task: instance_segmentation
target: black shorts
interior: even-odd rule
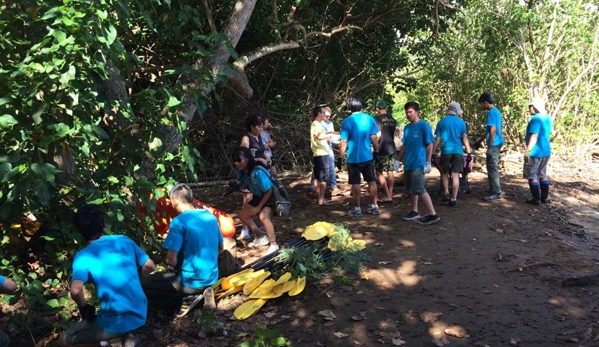
[[[261,202],[263,197],[259,197],[253,196],[252,200],[249,201],[248,204],[254,207],[258,206],[260,202]],[[268,207],[272,209],[272,205],[269,199],[265,205],[262,207]]]
[[[376,181],[376,177],[374,173],[373,160],[359,163],[347,163],[348,175],[348,183],[353,185],[361,183],[360,176],[361,174],[367,183],[371,182]]]
[[[462,173],[464,168],[464,158],[463,154],[448,154],[446,155],[441,155],[440,162],[440,166],[443,173]]]
[[[330,159],[328,155],[323,156],[317,156],[313,157],[313,161],[314,169],[313,167],[314,178],[321,182],[328,182],[330,179],[330,171],[329,167]]]

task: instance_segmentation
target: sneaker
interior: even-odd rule
[[[347,212],[348,217],[349,216],[360,217],[363,215],[361,209],[355,210],[357,209],[352,209]]]
[[[372,205],[371,207],[367,209],[367,213],[375,215],[380,215],[380,210],[378,206]]]
[[[503,198],[501,194],[492,194],[488,196],[485,196],[484,199],[486,201],[502,200]]]
[[[441,201],[442,201],[446,202],[451,200],[451,195],[449,194],[443,194],[442,198],[441,196]]]
[[[403,216],[403,220],[408,221],[409,221],[420,218],[420,214],[418,212],[412,211],[409,213],[404,217]]]
[[[448,206],[452,207],[456,207],[457,205],[457,200],[451,199],[450,199],[448,203]]]
[[[251,240],[252,236],[251,238],[250,230],[247,228],[246,228],[242,229],[239,239],[240,238],[242,240]]]
[[[216,309],[215,297],[214,296],[214,291],[212,287],[208,287],[203,291],[204,303],[203,308],[205,309],[212,310]]]
[[[278,244],[274,243],[276,244],[270,244],[269,248],[268,249],[265,253],[264,256],[265,256],[278,251],[279,249],[279,248]]]
[[[257,236],[252,242],[248,243],[248,247],[256,247],[268,245],[270,242],[267,235],[265,234],[261,235],[263,236]]]
[[[544,204],[552,203],[551,202],[551,200],[549,199],[541,199],[541,203]]]
[[[186,315],[203,299],[203,295],[201,294],[197,294],[199,295],[190,295],[186,297],[183,298],[181,306],[177,314],[176,315],[177,318],[180,318]]]
[[[141,342],[139,338],[135,337],[132,333],[128,333],[124,335],[107,341],[103,341],[101,342],[105,342],[107,346],[114,347],[135,347]]]
[[[530,198],[525,201],[526,204],[536,205],[538,205],[536,206],[541,205],[542,202],[541,201],[534,198]]]
[[[421,224],[433,224],[438,222],[439,220],[440,222],[440,218],[437,214],[433,216],[428,215],[418,220],[418,223]]]

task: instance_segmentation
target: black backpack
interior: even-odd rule
[[[258,164],[256,167],[263,171],[271,181],[273,192],[271,198],[271,203],[274,208],[276,213],[278,216],[287,217],[290,215],[291,204],[290,197],[285,187],[282,183],[272,176],[268,170]]]

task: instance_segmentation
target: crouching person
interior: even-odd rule
[[[166,261],[168,272],[157,272],[142,280],[142,286],[148,298],[159,300],[163,302],[175,299],[183,301],[176,316],[181,317],[186,315],[203,300],[206,308],[215,309],[214,291],[211,287],[219,278],[218,263],[218,254],[223,251],[223,238],[216,217],[208,210],[194,206],[193,201],[193,194],[189,186],[183,183],[179,183],[171,190],[169,198],[177,216],[170,222],[168,234],[163,244],[163,248],[167,250]]]
[[[103,209],[97,205],[85,205],[77,211],[74,221],[75,228],[88,242],[87,246],[74,256],[72,268],[73,273],[70,290],[71,296],[78,306],[82,320],[69,327],[59,338],[61,346],[111,346],[134,347],[140,341],[130,333],[145,324],[147,313],[147,300],[141,287],[139,267],[141,270],[141,276],[146,276],[155,270],[155,265],[146,253],[129,238],[123,235],[105,235],[106,215]],[[87,303],[85,299],[84,286],[88,283],[93,283],[96,289],[100,307],[97,313],[95,307]]]
[[[242,223],[248,226],[250,230],[255,236],[254,240],[247,245],[250,247],[256,247],[269,245],[268,250],[263,255],[267,255],[279,250],[271,218],[274,212],[270,199],[273,193],[273,189],[269,172],[261,169],[251,154],[250,149],[243,147],[237,147],[232,154],[232,159],[235,167],[238,171],[237,175],[241,191],[248,197],[243,199],[248,202],[244,204],[238,216]],[[252,218],[258,216],[264,227],[264,231],[260,230]]]

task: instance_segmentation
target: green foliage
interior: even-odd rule
[[[322,244],[318,242],[313,242],[302,248],[286,248],[281,250],[279,257],[288,267],[293,276],[296,277],[305,276],[307,280],[313,280],[318,279],[327,268],[325,263],[322,259],[320,252],[322,249]]]
[[[364,252],[360,243],[354,241],[347,226],[343,224],[336,224],[334,234],[330,238],[329,246],[333,249],[331,261],[337,266],[349,274],[356,274],[362,271],[364,263],[370,260],[369,255]]]
[[[200,314],[196,319],[196,323],[206,330],[210,334],[214,334],[223,330],[222,323],[218,322],[217,317],[214,311],[202,309],[200,310]]]
[[[244,342],[239,345],[241,347],[275,347],[292,346],[291,342],[281,336],[279,330],[266,330],[257,328],[254,330],[255,336],[254,340],[249,340]]]

